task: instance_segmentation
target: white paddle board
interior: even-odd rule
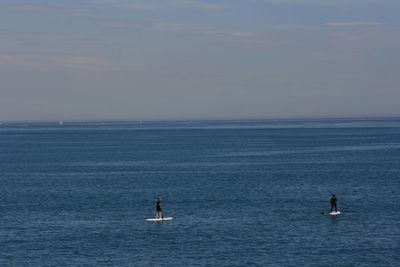
[[[174,218],[172,217],[165,217],[163,218],[149,218],[145,220],[148,221],[161,222],[164,221],[171,220]]]
[[[329,215],[336,216],[342,213],[339,211],[332,211],[334,212],[330,212]]]

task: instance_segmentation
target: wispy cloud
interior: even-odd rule
[[[100,4],[110,6],[115,8],[126,9],[136,10],[143,11],[151,11],[158,10],[164,7],[163,6],[163,5],[155,1],[151,1],[151,0],[147,1],[143,1],[139,0],[140,1],[119,0],[92,0],[93,4]]]
[[[384,25],[384,23],[378,22],[359,21],[348,21],[346,22],[329,22],[325,24],[326,26],[333,27],[366,27],[379,26]]]
[[[63,14],[75,16],[86,16],[93,13],[93,6],[86,3],[81,3],[77,4],[72,2],[50,1],[52,2],[32,3],[7,3],[2,6],[0,4],[0,8],[4,10],[8,10],[12,12],[27,13],[40,13],[47,14],[51,13]]]
[[[162,23],[157,25],[156,25],[155,29],[159,31],[172,32],[178,32],[195,34],[212,35],[219,35],[235,37],[240,38],[245,38],[250,37],[255,35],[255,33],[253,32],[248,31],[244,31],[225,29],[221,29],[210,27],[204,27],[186,26],[181,24],[171,23]]]
[[[18,67],[27,68],[35,70],[46,70],[58,67],[77,70],[92,71],[115,71],[121,69],[120,65],[110,60],[98,57],[80,56],[72,56],[66,55],[62,56],[42,55],[11,55],[7,54],[1,55],[0,53],[0,66],[7,67],[13,66]]]
[[[198,0],[168,0],[170,1],[162,0],[92,0],[93,3],[101,4],[106,5],[112,6],[116,8],[136,10],[143,11],[154,11],[162,9],[171,8],[184,8],[207,9],[220,9],[224,7],[223,4],[206,2]]]
[[[325,37],[321,39],[320,47],[315,47],[309,54],[312,58],[320,60],[351,60],[365,58],[383,51],[396,49],[400,44],[400,29],[393,27],[375,27],[353,26],[339,26],[344,27],[343,30],[339,30],[325,31],[326,33]]]
[[[13,5],[9,5],[8,8],[9,9],[17,11],[21,11],[36,12],[40,12],[47,11],[49,10],[49,6],[44,4],[11,4]]]
[[[172,2],[174,2],[174,4],[172,5],[183,7],[195,8],[206,9],[220,9],[225,7],[223,5],[218,3],[214,3],[196,0],[177,0]]]
[[[387,3],[396,3],[399,1],[397,0],[251,0],[254,2],[272,3],[277,4],[300,4],[321,5],[329,5],[344,4],[348,5],[349,4],[371,4],[378,3],[382,4]]]

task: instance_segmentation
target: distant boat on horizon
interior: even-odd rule
[[[59,125],[62,126],[63,124],[63,122],[61,121],[59,121]]]

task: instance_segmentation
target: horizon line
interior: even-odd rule
[[[68,120],[60,119],[62,120],[42,120],[38,119],[30,120],[6,120],[4,121],[0,120],[0,124],[15,123],[78,123],[127,123],[160,122],[193,122],[216,121],[214,122],[223,121],[263,121],[280,120],[284,121],[297,120],[359,120],[382,119],[400,119],[400,115],[376,116],[370,115],[372,116],[322,116],[310,117],[306,116],[302,117],[268,117],[262,118],[258,117],[250,118],[223,118],[201,119],[88,119],[78,120],[74,119]]]

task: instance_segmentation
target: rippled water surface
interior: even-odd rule
[[[380,119],[376,120],[246,121],[107,123],[21,124],[4,123],[0,125],[0,266],[9,266],[258,266],[400,266],[400,119]],[[144,220],[155,215],[155,197],[162,196],[166,216],[175,217],[171,222],[151,223]],[[330,193],[336,193],[341,214],[338,218],[327,215]]]

